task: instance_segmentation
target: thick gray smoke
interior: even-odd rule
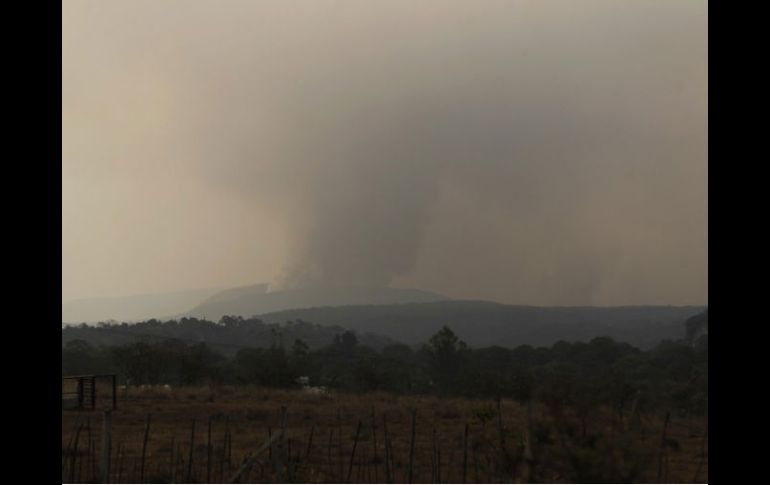
[[[409,284],[459,297],[480,297],[512,302],[547,304],[702,302],[706,296],[706,2],[505,1],[375,2],[232,2],[133,3],[117,13],[132,26],[110,26],[126,52],[140,53],[176,87],[176,117],[184,129],[185,153],[204,178],[244,197],[261,212],[269,213],[285,231],[287,255],[273,288],[320,284],[363,285]]]
[[[242,58],[227,66],[236,82],[227,99],[248,104],[259,98],[276,117],[272,135],[247,141],[248,121],[218,110],[206,117],[239,133],[243,156],[230,166],[232,179],[266,191],[272,201],[292,207],[287,214],[294,247],[278,286],[324,283],[385,285],[414,268],[443,183],[459,187],[483,213],[457,217],[456,225],[466,227],[451,236],[473,247],[473,239],[497,237],[495,226],[505,227],[501,236],[511,243],[510,254],[498,253],[499,265],[538,286],[525,267],[530,259],[553,273],[545,284],[562,299],[590,300],[600,284],[624,258],[616,236],[637,229],[645,213],[671,210],[654,194],[658,186],[671,195],[689,190],[686,168],[702,173],[705,166],[703,103],[705,72],[704,28],[688,10],[654,3],[656,8],[609,6],[597,12],[572,11],[563,3],[539,7],[526,3],[485,3],[478,8],[441,2],[441,8],[411,14],[403,8],[345,3],[319,11],[311,36],[293,42],[282,37],[266,52],[255,46],[252,63]],[[265,57],[272,64],[267,89],[246,74]],[[221,156],[229,141],[215,138],[211,156]],[[491,214],[500,219],[480,229],[473,221]],[[628,190],[638,191],[636,200],[622,201]],[[631,241],[626,253],[648,242]],[[493,255],[473,254],[482,261]],[[680,32],[690,22],[691,32]]]

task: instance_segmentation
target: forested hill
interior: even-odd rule
[[[209,288],[165,293],[106,298],[89,298],[70,301],[62,303],[62,322],[73,324],[84,322],[91,323],[108,320],[134,322],[180,314],[212,296],[221,292],[219,288]]]
[[[296,339],[304,340],[312,350],[331,344],[336,336],[348,330],[356,332],[360,344],[378,350],[394,342],[420,346],[445,325],[449,327],[471,347],[503,346],[513,348],[521,345],[550,346],[561,340],[571,342],[587,342],[596,337],[606,336],[642,349],[650,349],[662,340],[681,340],[686,338],[686,320],[704,311],[703,307],[640,306],[634,307],[539,307],[507,305],[480,301],[444,301],[440,302],[307,308],[270,313],[247,319],[239,317],[223,317],[218,323],[193,318],[165,321],[151,320],[134,324],[103,323],[97,326],[69,326],[62,329],[62,345],[79,338],[93,345],[119,345],[143,339],[178,339],[186,343],[205,342],[223,353],[231,354],[244,347],[291,346]]]
[[[688,341],[693,342],[703,335],[708,336],[708,308],[701,313],[690,318],[686,322],[686,338]]]
[[[223,317],[219,323],[203,320],[184,318],[178,321],[172,320],[164,322],[153,320],[132,324],[120,323],[102,323],[96,326],[77,325],[62,328],[62,347],[73,340],[83,340],[94,346],[112,346],[128,344],[143,340],[152,342],[171,341],[175,340],[185,344],[205,343],[213,349],[226,355],[232,355],[242,348],[268,348],[272,346],[291,348],[296,339],[303,340],[312,351],[333,344],[335,337],[342,334],[347,330],[338,326],[323,326],[300,321],[287,322],[283,324],[268,324],[256,319],[243,319],[236,317]],[[366,332],[357,333],[357,343],[378,350],[396,342],[389,338]]]
[[[271,292],[267,292],[267,285],[256,285],[247,287],[236,288],[216,294],[182,316],[217,320],[226,315],[239,315],[245,318],[266,313],[294,309],[327,306],[358,305],[386,305],[417,302],[431,302],[449,300],[445,297],[434,293],[415,289],[367,286],[324,286],[308,287]]]
[[[535,346],[549,346],[558,341],[589,341],[596,336],[608,336],[616,340],[629,343],[640,348],[650,348],[663,340],[677,340],[685,338],[684,321],[704,310],[703,306],[636,306],[614,307],[541,307],[508,305],[482,301],[455,301],[447,301],[385,305],[365,305],[309,308],[262,314],[257,317],[266,322],[282,322],[299,319],[323,325],[336,325],[358,332],[374,332],[408,344],[418,344],[426,341],[444,325],[448,326],[471,347],[499,346],[514,347],[524,344]]]

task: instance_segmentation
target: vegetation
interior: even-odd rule
[[[356,332],[359,343],[379,351],[386,345],[398,342],[413,346],[422,345],[444,326],[448,326],[470,346],[476,348],[493,346],[514,347],[525,345],[549,347],[561,340],[572,342],[587,342],[596,337],[607,336],[647,351],[662,341],[681,339],[684,321],[704,308],[693,306],[563,307],[540,307],[509,305],[480,301],[457,300],[415,303],[327,306],[281,311],[247,318],[226,316],[218,323],[195,318],[184,318],[166,321],[150,320],[132,325],[106,322],[96,327],[68,325],[62,332],[62,343],[79,338],[95,345],[114,345],[129,342],[138,334],[149,334],[195,342],[204,341],[211,345],[220,344],[216,349],[225,354],[233,352],[232,344],[266,348],[271,345],[272,332],[278,332],[287,347],[297,338],[304,340],[314,350],[329,344],[335,334],[348,330]],[[228,311],[210,312],[215,315],[249,315],[246,308],[230,307]]]
[[[228,317],[219,322],[145,323],[129,334],[133,339],[117,345],[95,345],[81,339],[68,339],[62,349],[62,374],[118,373],[122,384],[109,424],[99,411],[62,411],[62,483],[110,481],[114,483],[289,482],[320,483],[617,483],[708,482],[708,350],[707,329],[694,331],[692,320],[681,331],[685,339],[666,341],[647,351],[603,336],[576,343],[561,341],[547,347],[530,346],[470,348],[448,327],[443,327],[419,347],[393,343],[375,349],[365,344],[355,332],[344,330],[333,335],[326,345],[311,345],[299,338],[289,341],[280,327]],[[251,346],[245,337],[241,345],[220,345],[224,352],[193,339],[194,331],[218,332],[212,325],[248,335],[257,328],[267,331],[268,346]],[[115,324],[85,331],[105,333],[125,327]],[[163,332],[185,333],[192,338],[162,337]]]
[[[704,307],[690,306],[563,307],[538,307],[502,304],[484,301],[455,300],[391,305],[354,305],[302,308],[258,315],[265,322],[281,322],[302,320],[324,325],[338,325],[362,335],[370,331],[410,345],[421,345],[446,324],[469,345],[475,348],[498,345],[510,348],[526,344],[537,347],[550,346],[562,339],[570,342],[587,341],[599,336],[607,336],[645,350],[652,348],[663,340],[674,340],[682,337],[682,324],[688,317],[702,311]]]
[[[571,343],[560,341],[550,347],[519,346],[512,349],[500,347],[470,348],[445,326],[422,346],[415,349],[402,344],[387,345],[378,351],[360,343],[355,332],[347,331],[336,334],[330,344],[314,350],[303,340],[295,339],[290,343],[273,333],[270,346],[231,348],[229,355],[216,351],[207,343],[193,343],[176,339],[149,338],[120,345],[96,346],[79,339],[67,341],[62,350],[62,374],[117,373],[122,381],[137,385],[169,384],[174,386],[209,385],[246,385],[289,389],[298,387],[297,377],[309,376],[309,384],[339,391],[358,393],[382,391],[398,394],[450,396],[477,398],[512,398],[524,403],[533,399],[555,408],[570,407],[585,415],[600,405],[607,406],[620,415],[630,410],[637,412],[669,409],[683,416],[704,414],[706,405],[708,369],[707,334],[692,344],[685,340],[663,342],[647,352],[607,337],[597,337],[588,342]],[[219,324],[226,326],[249,325],[241,321],[225,319]]]
[[[667,418],[666,414],[642,414],[637,421],[628,411],[622,420],[606,408],[592,408],[582,427],[578,413],[537,402],[523,404],[512,399],[476,399],[372,393],[349,394],[340,392],[319,393],[245,386],[159,388],[129,388],[120,391],[117,409],[111,413],[109,460],[106,464],[109,479],[104,480],[104,421],[100,411],[62,411],[62,483],[70,483],[566,483],[702,483],[708,481],[707,428],[702,419]]]
[[[112,346],[135,342],[141,339],[150,342],[176,341],[180,343],[195,344],[204,342],[219,352],[230,357],[243,347],[265,348],[273,346],[289,346],[297,339],[303,340],[312,349],[316,350],[329,344],[337,334],[343,333],[345,329],[338,326],[325,326],[309,323],[300,319],[289,321],[284,324],[268,324],[257,318],[246,319],[236,316],[223,316],[218,323],[194,318],[183,318],[179,320],[162,321],[154,319],[136,323],[101,322],[94,326],[84,324],[67,326],[62,329],[62,346],[74,340],[83,340],[94,346]],[[379,350],[395,342],[391,339],[370,333],[358,333],[357,337],[363,345]]]

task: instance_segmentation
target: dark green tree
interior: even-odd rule
[[[464,362],[467,349],[467,345],[457,337],[449,327],[445,326],[431,337],[425,350],[429,356],[431,372],[435,382],[438,386],[440,390],[449,391],[455,388],[455,380]]]

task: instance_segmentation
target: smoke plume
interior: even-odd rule
[[[706,3],[693,2],[524,1],[354,2],[168,2],[93,3],[89,22],[102,22],[111,55],[127,69],[148,73],[151,86],[173,86],[169,127],[160,143],[196,177],[237,196],[252,212],[275,222],[266,235],[285,249],[272,289],[313,285],[411,285],[456,296],[542,304],[702,303],[706,297]]]

